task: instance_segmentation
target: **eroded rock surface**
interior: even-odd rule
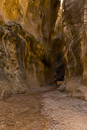
[[[65,0],[61,9],[59,0],[35,0],[37,1],[31,0],[2,0],[0,3],[1,6],[0,11],[0,92],[1,98],[10,94],[22,93],[27,92],[28,88],[39,87],[49,84],[51,84],[59,80],[59,81],[64,80],[64,84],[65,88],[70,95],[82,98],[87,99],[87,41],[87,0],[81,0],[79,3],[79,0],[75,1],[76,0]]]
[[[75,0],[68,1],[70,0],[65,0],[64,10],[63,17],[64,21],[63,19],[64,36],[64,52],[66,64],[66,74],[65,78],[66,84],[66,90],[73,96],[80,97],[87,99],[87,0],[81,0],[79,3],[79,0],[75,1]]]
[[[0,1],[1,8],[0,9],[0,97],[2,98],[8,96],[9,94],[24,93],[29,88],[38,87],[42,86],[46,83],[48,84],[50,81],[53,82],[52,80],[53,70],[54,72],[52,65],[53,59],[53,54],[51,59],[51,57],[52,47],[50,43],[51,39],[50,41],[51,34],[53,31],[57,16],[58,11],[60,6],[60,2],[56,0],[52,1],[48,0],[43,1],[41,0],[32,1],[34,0],[25,0],[27,1],[21,0],[13,0],[5,1],[7,0],[4,0]],[[54,17],[51,16],[54,15]]]

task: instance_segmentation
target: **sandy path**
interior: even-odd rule
[[[26,95],[22,94],[24,95],[16,95],[7,99],[0,101],[0,130],[44,130],[45,124],[46,119],[41,114],[41,106],[42,108],[41,104],[40,99],[38,95]]]
[[[79,100],[81,99],[76,99],[68,97],[65,93],[61,93],[57,91],[53,91],[55,92],[50,92],[43,94],[43,105],[44,103],[43,111],[43,115],[44,113],[49,120],[48,127],[49,127],[48,130],[87,130],[87,101]],[[50,125],[51,122],[51,127]]]
[[[43,93],[39,93],[32,95],[28,94],[16,95],[7,99],[1,100],[0,103],[0,130],[87,130],[87,101],[79,100],[81,99],[76,99],[68,97],[65,93],[60,93],[55,89],[47,92],[45,90]]]

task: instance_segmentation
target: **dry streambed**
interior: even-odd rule
[[[76,99],[68,97],[66,93],[61,93],[58,91],[53,91],[51,92],[50,92],[43,94],[43,102],[44,106],[43,110],[43,114],[46,115],[47,118],[49,118],[49,123],[53,124],[50,127],[50,124],[48,130],[87,130],[87,101],[79,100],[81,99]]]
[[[7,99],[1,100],[0,103],[0,130],[87,130],[87,102],[79,99],[76,99],[68,97],[67,94],[59,92],[56,88],[55,90],[49,91],[42,93],[33,94],[33,95],[28,94],[16,95]]]

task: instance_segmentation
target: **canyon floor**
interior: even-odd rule
[[[39,93],[33,94],[25,94],[15,95],[6,99],[0,100],[0,130],[87,130],[87,101],[82,100],[68,97],[68,96],[65,92],[61,92],[57,90],[57,88],[53,89],[55,90],[51,90]]]

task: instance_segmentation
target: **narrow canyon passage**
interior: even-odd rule
[[[0,0],[0,130],[87,130],[87,0]]]

